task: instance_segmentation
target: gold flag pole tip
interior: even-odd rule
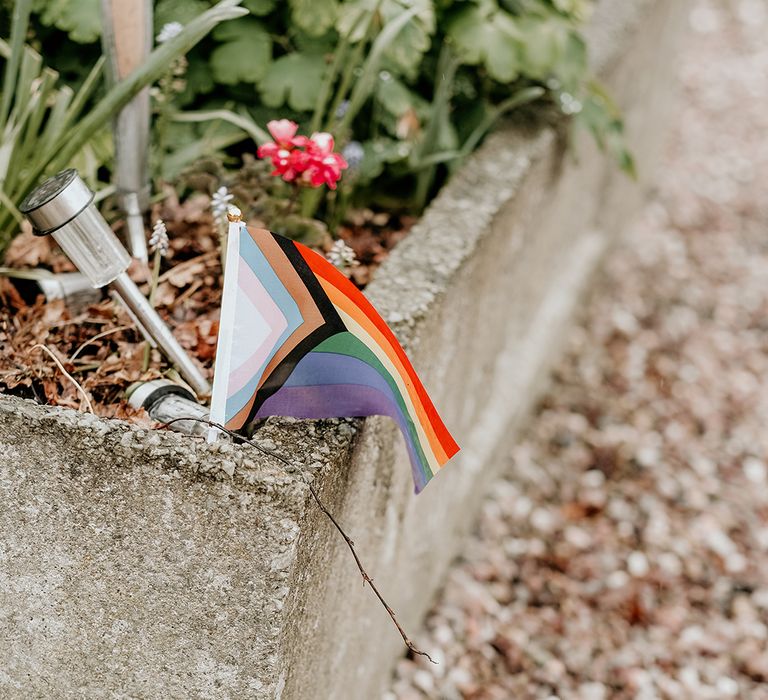
[[[237,222],[242,220],[242,212],[238,207],[234,206],[229,206],[227,213],[227,218],[229,222]]]

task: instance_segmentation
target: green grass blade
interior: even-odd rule
[[[212,110],[181,112],[172,115],[172,120],[178,122],[203,122],[217,120],[224,121],[238,127],[248,134],[257,144],[262,144],[271,140],[270,136],[262,129],[248,116],[225,109]]]
[[[67,122],[73,121],[80,113],[92,95],[97,86],[102,75],[102,71],[107,57],[102,55],[92,69],[78,90],[76,95],[69,108],[66,119]]]
[[[57,91],[55,101],[51,107],[49,115],[42,133],[39,137],[39,150],[41,154],[48,154],[65,131],[67,124],[67,117],[74,94],[71,88],[64,86]]]
[[[339,133],[343,133],[368,99],[373,91],[385,51],[397,38],[400,32],[405,26],[420,10],[417,6],[404,12],[388,23],[384,27],[372,44],[370,52],[363,65],[360,76],[352,91],[348,108],[339,126]]]
[[[2,204],[14,219],[20,224],[23,222],[23,217],[14,204],[8,197],[4,191],[0,188],[0,204]]]
[[[19,147],[14,156],[14,162],[20,164],[30,163],[34,161],[36,153],[43,153],[40,140],[40,131],[46,116],[49,112],[49,105],[53,96],[55,102],[59,97],[59,93],[54,90],[60,74],[50,69],[44,68],[41,78],[39,92],[39,99],[30,113],[19,139]]]
[[[55,277],[54,273],[44,269],[25,269],[27,270],[5,267],[0,267],[0,276],[3,276],[17,279],[32,280],[50,279]],[[0,190],[0,200],[2,202],[3,194]]]
[[[16,77],[18,72],[22,57],[32,3],[32,0],[16,0],[12,15],[9,51],[3,79],[2,92],[0,99],[0,132],[4,129],[10,112],[12,99],[15,92]]]
[[[35,89],[35,82],[40,76],[43,64],[41,55],[26,45],[23,52],[23,56],[15,88],[16,95],[14,101],[13,111],[20,113],[26,109],[27,104]]]

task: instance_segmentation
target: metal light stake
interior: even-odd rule
[[[93,194],[74,169],[68,169],[54,176],[27,195],[20,208],[33,225],[36,235],[51,235],[80,271],[88,277],[95,288],[110,285],[138,321],[139,328],[149,340],[153,340],[170,361],[177,366],[180,373],[198,395],[208,395],[212,389],[205,377],[131,279],[126,272],[131,259],[128,253],[92,202]]]

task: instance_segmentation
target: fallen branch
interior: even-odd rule
[[[305,482],[316,504],[327,517],[345,541],[351,552],[365,584],[369,586],[389,615],[408,649],[414,654],[426,657],[432,664],[437,664],[428,653],[418,649],[410,639],[398,621],[395,613],[386,601],[363,566],[355,547],[353,540],[349,537],[321,500],[318,493],[311,483]],[[232,437],[250,445],[262,453],[279,461],[289,468],[295,468],[291,461],[278,453],[264,448],[254,441],[211,421],[195,417],[178,417],[160,426],[162,428],[167,428],[176,422],[185,421],[199,422],[215,428]]]
[[[61,371],[77,389],[84,399],[90,413],[95,414],[93,407],[87,394],[80,384],[73,378],[71,374],[67,372],[60,360],[56,356],[48,347],[42,344],[36,344],[29,350],[31,351],[39,348],[48,354],[54,361]]]

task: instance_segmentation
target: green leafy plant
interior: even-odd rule
[[[112,117],[143,87],[156,81],[175,58],[185,53],[221,22],[245,14],[238,0],[224,0],[191,21],[178,36],[154,50],[147,62],[124,80],[96,100],[96,91],[102,81],[103,58],[96,62],[76,92],[71,87],[61,84],[58,72],[44,65],[41,55],[25,43],[33,4],[31,0],[17,0],[12,9],[10,41],[0,40],[0,57],[4,63],[3,81],[0,93],[0,249],[6,245],[13,233],[12,222],[22,219],[16,205],[41,177],[67,166],[109,122]]]
[[[591,11],[591,0],[256,0],[242,0],[250,14],[218,26],[188,54],[184,85],[162,108],[163,137],[156,143],[157,176],[171,182],[195,162],[214,153],[238,157],[254,148],[245,139],[261,144],[269,139],[263,127],[269,120],[287,118],[299,123],[302,133],[331,132],[351,165],[337,192],[308,190],[301,193],[301,220],[319,215],[330,223],[340,221],[349,203],[421,210],[443,181],[480,143],[501,117],[536,100],[558,109],[576,128],[586,128],[629,174],[635,167],[624,143],[621,116],[612,101],[588,72],[587,49],[579,28]],[[84,15],[96,0],[45,3],[35,0],[37,24],[48,31],[66,30],[73,41],[88,41],[97,30],[91,19],[75,27],[72,18]],[[209,0],[159,0],[155,5],[156,31],[172,21],[188,26],[210,8]],[[70,65],[65,51],[56,54],[61,65]]]

